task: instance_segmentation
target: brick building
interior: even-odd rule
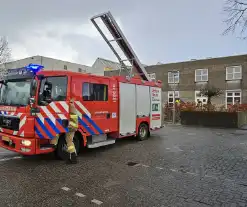
[[[225,57],[204,59],[173,63],[152,65],[145,67],[150,76],[155,79],[163,81],[162,95],[163,101],[166,102],[173,103],[174,97],[186,101],[199,102],[197,101],[207,102],[207,98],[199,96],[199,90],[207,85],[213,86],[222,90],[222,96],[212,99],[212,103],[225,105],[227,104],[232,104],[239,100],[242,103],[247,103],[247,54],[245,55],[231,56]],[[116,66],[115,70],[109,71],[105,71],[103,75],[110,76],[120,74]],[[104,61],[106,66],[108,61]],[[122,73],[122,75],[127,75],[127,73]]]
[[[232,104],[237,101],[241,103],[247,103],[247,55],[237,55],[239,56],[234,56],[215,58],[196,60],[191,61],[147,66],[146,69],[150,75],[163,82],[163,101],[173,103],[174,95],[175,93],[175,99],[179,98],[184,101],[201,101],[206,104],[208,98],[199,96],[198,93],[202,87],[203,87],[207,84],[223,90],[223,94],[219,97],[213,99],[212,102],[216,104]]]

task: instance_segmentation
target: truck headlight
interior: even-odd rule
[[[22,139],[21,144],[25,146],[30,146],[31,145],[31,141],[27,140],[23,140]]]

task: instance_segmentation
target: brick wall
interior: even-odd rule
[[[168,84],[168,71],[177,70],[180,72],[180,78],[179,83],[176,87],[176,90],[180,91],[180,98],[185,100],[191,101],[195,101],[195,90],[199,90],[206,84],[219,88],[224,91],[227,90],[242,89],[242,102],[247,102],[247,55],[241,55],[239,56],[233,56],[229,57],[215,58],[199,60],[183,62],[176,63],[172,63],[160,65],[147,66],[146,69],[148,73],[156,73],[156,79],[162,81],[163,85],[162,90],[165,92],[173,90],[173,85]],[[241,81],[226,81],[226,67],[235,65],[241,65],[243,78]],[[195,83],[195,69],[203,69],[208,68],[208,82],[202,83]],[[225,104],[225,91],[221,96],[213,99],[213,102],[217,104]],[[167,100],[168,95],[164,95],[164,100]]]

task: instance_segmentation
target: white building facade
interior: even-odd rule
[[[5,64],[0,66],[0,68],[2,68],[11,69],[24,67],[30,64],[30,63],[35,64],[39,64],[44,66],[44,70],[66,70],[76,72],[87,73],[91,73],[91,67],[89,66],[84,65],[56,59],[51,58],[42,56],[33,56],[27,58],[14,61],[6,63]]]

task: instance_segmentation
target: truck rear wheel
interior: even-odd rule
[[[141,123],[138,129],[138,133],[137,138],[139,141],[142,141],[148,138],[149,134],[149,129],[147,124],[145,123]]]
[[[68,156],[67,149],[67,144],[65,139],[65,135],[61,135],[58,141],[57,147],[55,153],[57,158],[62,160],[66,160],[67,156]],[[75,145],[76,153],[79,154],[80,150],[80,137],[75,132],[75,135],[73,139],[74,145]]]

